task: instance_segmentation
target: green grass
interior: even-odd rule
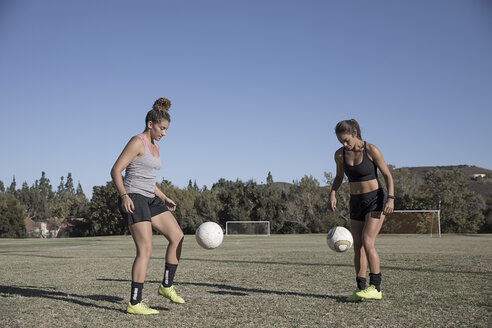
[[[383,301],[366,301],[354,304],[344,302],[345,297],[352,293],[355,285],[351,251],[345,254],[335,254],[326,245],[324,235],[273,235],[269,237],[226,237],[223,244],[216,250],[204,250],[198,247],[193,236],[186,236],[181,263],[176,276],[178,293],[188,301],[183,305],[171,304],[157,296],[157,288],[162,279],[166,242],[162,236],[154,236],[154,248],[144,289],[144,297],[149,299],[151,306],[162,311],[158,316],[135,316],[124,313],[130,292],[130,271],[135,252],[132,240],[130,236],[43,240],[0,240],[0,327],[222,327],[349,327],[491,327],[492,235],[444,235],[441,239],[412,235],[381,235],[376,243],[382,260]]]

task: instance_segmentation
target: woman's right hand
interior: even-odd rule
[[[329,199],[330,206],[330,210],[333,212],[335,212],[336,208],[336,204],[337,202],[335,194],[330,194],[330,201]]]
[[[122,208],[125,213],[132,213],[133,215],[134,205],[134,204],[132,200],[129,196],[130,195],[124,195],[122,198]]]

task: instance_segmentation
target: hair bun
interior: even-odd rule
[[[154,102],[152,110],[158,110],[164,112],[170,111],[169,110],[171,106],[171,102],[169,99],[165,98],[159,98]]]

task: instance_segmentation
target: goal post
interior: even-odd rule
[[[430,234],[430,237],[441,237],[440,210],[396,210],[391,214],[387,215],[381,230],[381,233],[410,234]]]
[[[270,236],[270,221],[226,221],[226,231],[225,235],[228,236],[234,235],[236,236],[240,235],[249,236]]]

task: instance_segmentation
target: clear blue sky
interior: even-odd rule
[[[336,122],[354,117],[361,125],[363,138],[379,147],[387,161],[397,167],[466,164],[492,169],[492,2],[487,0],[385,1],[127,1],[1,0],[0,5],[0,179],[8,186],[15,175],[19,187],[24,180],[30,185],[45,171],[55,190],[61,177],[70,172],[90,197],[93,185],[101,185],[110,180],[109,170],[129,138],[143,130],[145,114],[157,97],[165,96],[172,100],[172,123],[167,135],[160,143],[164,165],[156,179],[166,178],[182,188],[191,179],[209,187],[220,178],[265,181],[269,170],[276,181],[290,182],[307,174],[323,182],[323,172],[335,172],[333,153],[340,146],[333,132]]]

